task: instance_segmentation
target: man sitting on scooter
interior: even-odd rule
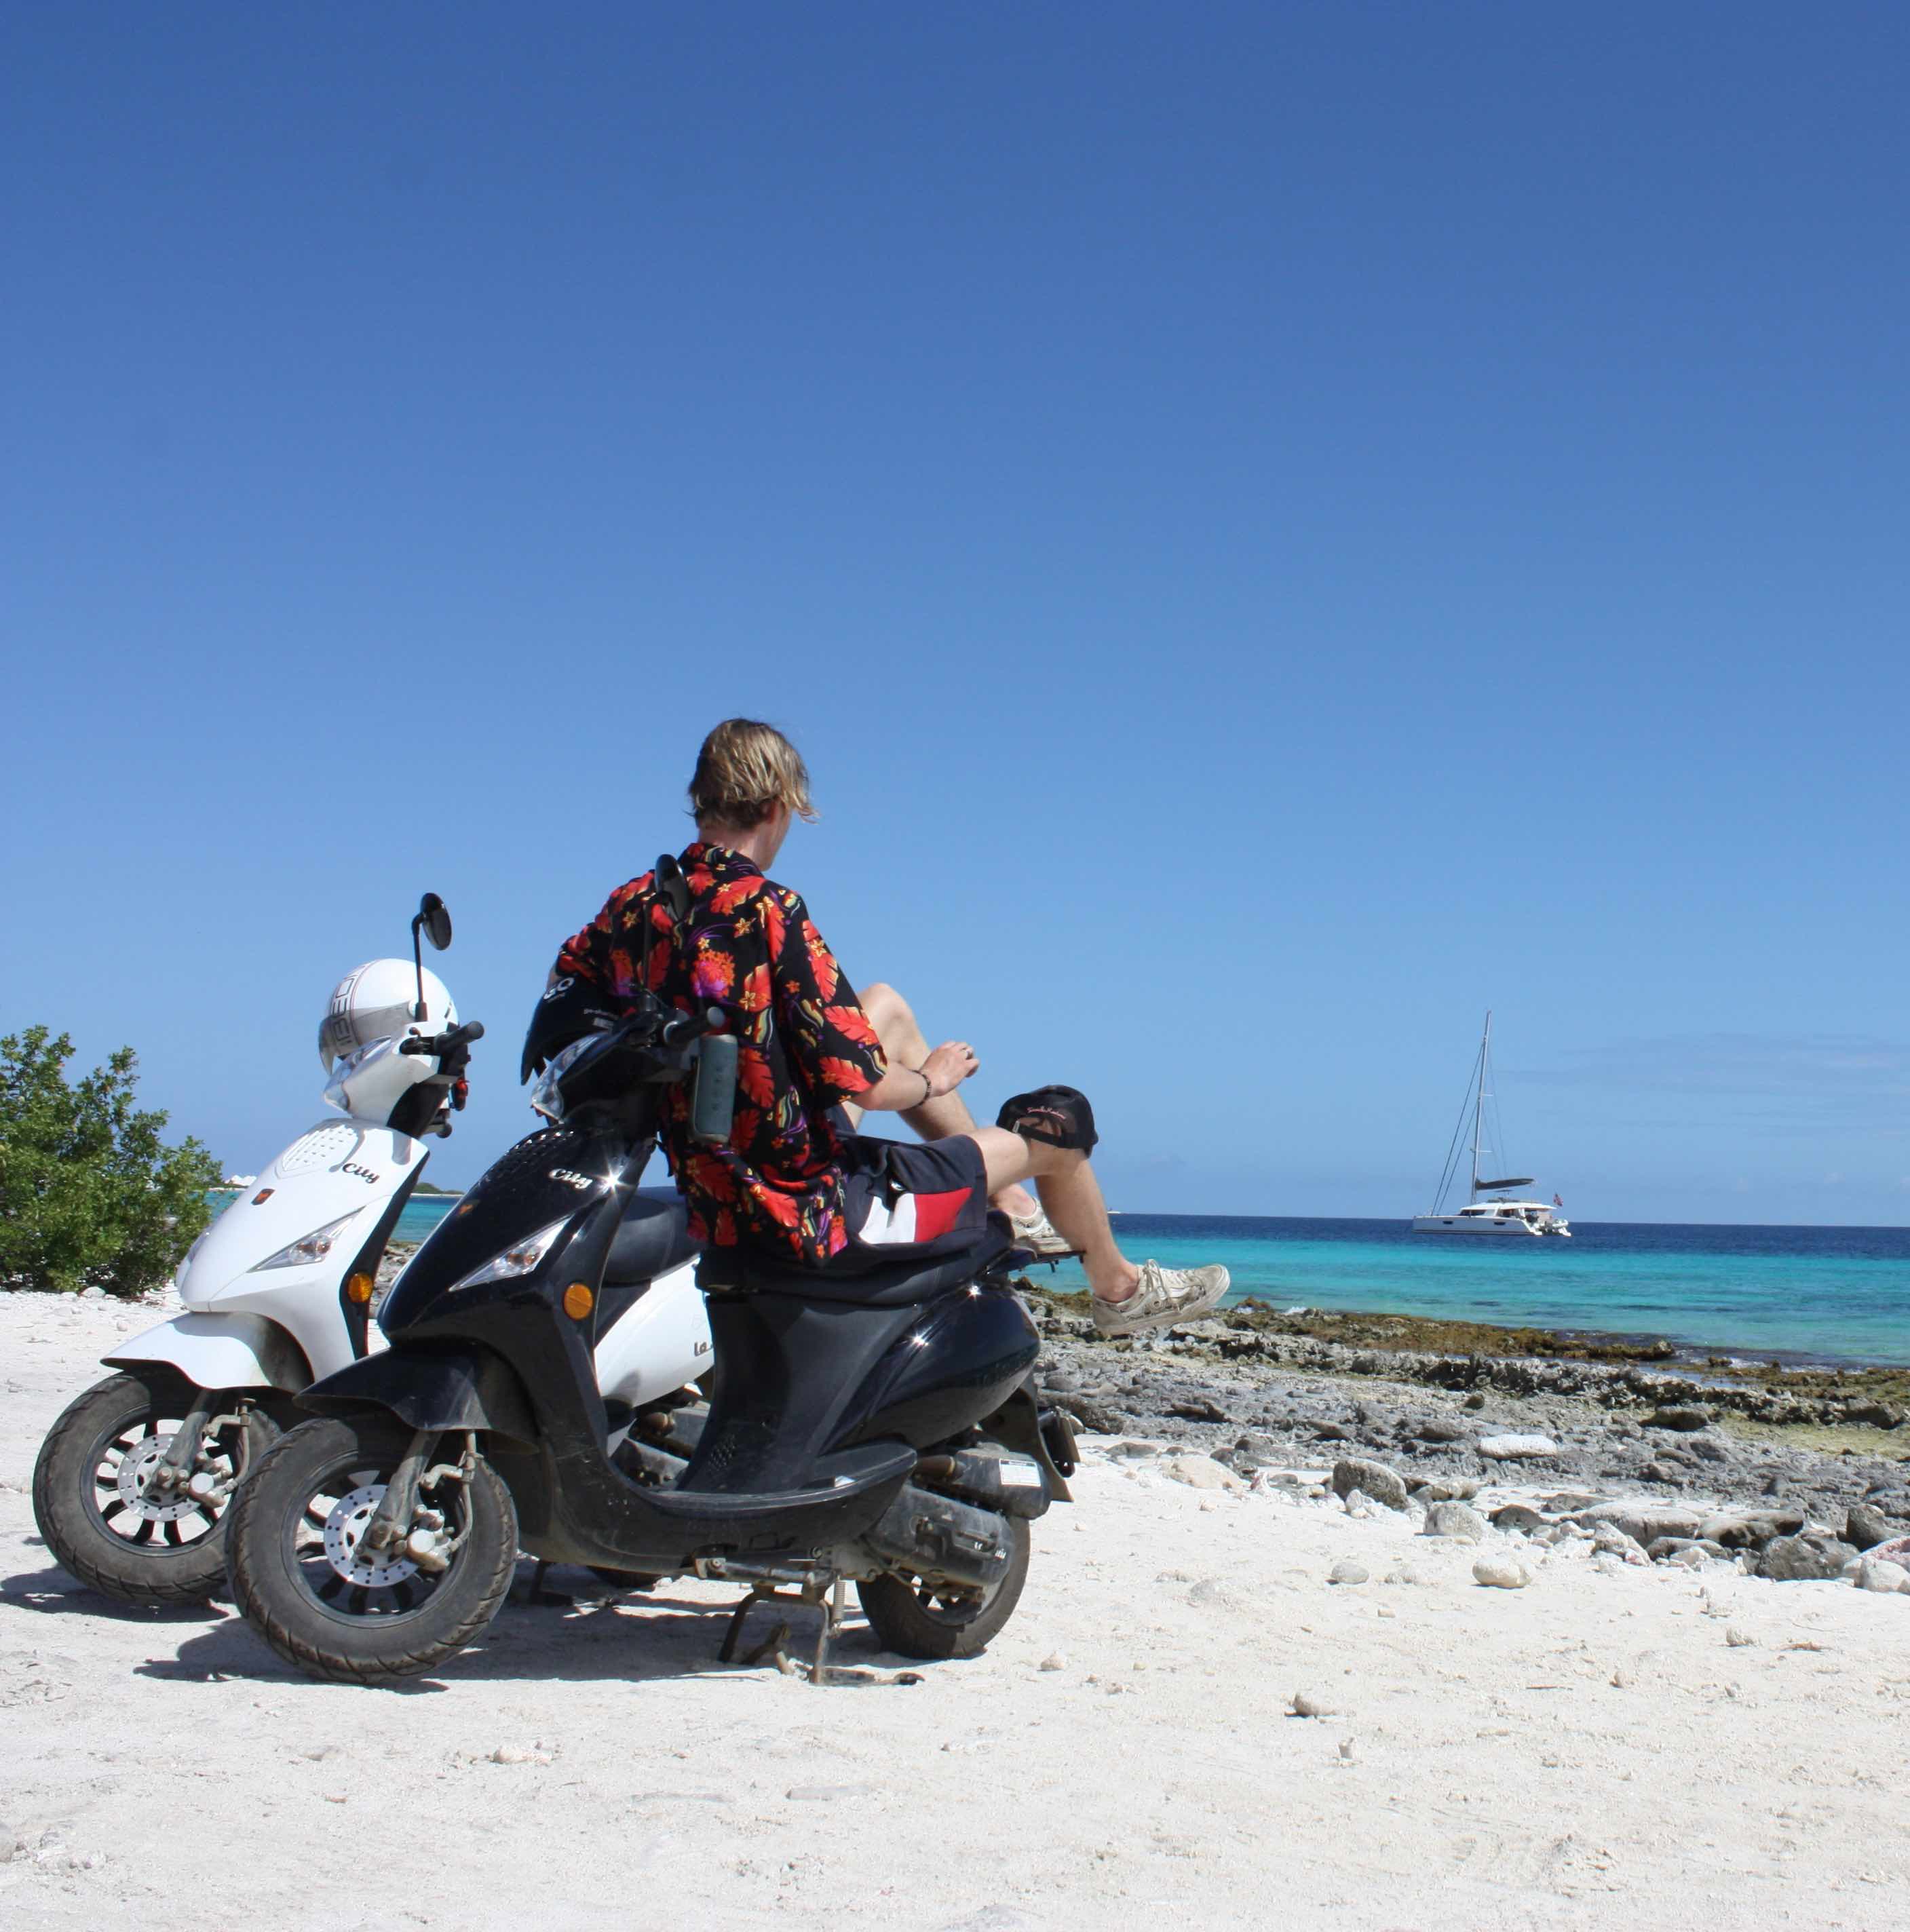
[[[1068,1088],[1046,1088],[1008,1102],[996,1127],[972,1127],[914,1144],[857,1135],[845,1108],[928,1115],[978,1068],[968,1042],[945,1042],[914,1064],[896,1064],[797,894],[766,878],[795,817],[813,819],[806,769],[793,745],[771,725],[737,718],[717,725],[702,744],[689,793],[698,835],[679,860],[692,903],[680,922],[649,872],[617,888],[594,920],[563,944],[551,978],[573,976],[618,999],[647,988],[681,1007],[720,1006],[738,1042],[737,1104],[728,1144],[710,1146],[691,1138],[687,1085],[666,1088],[662,1141],[698,1238],[709,1249],[746,1247],[809,1269],[842,1271],[963,1250],[980,1240],[990,1197],[1031,1180],[1052,1226],[1084,1262],[1096,1327],[1111,1336],[1203,1314],[1227,1292],[1228,1271],[1218,1265],[1182,1270],[1128,1262],[1117,1246],[1088,1155],[1097,1138],[1086,1098]]]

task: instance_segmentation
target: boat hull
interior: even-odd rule
[[[1410,1232],[1504,1238],[1570,1238],[1569,1228],[1557,1224],[1535,1226],[1520,1216],[1452,1215],[1416,1216],[1410,1224]]]

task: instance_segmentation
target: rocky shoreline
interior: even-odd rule
[[[1548,1538],[1565,1529],[1606,1538],[1632,1560],[1724,1562],[1782,1577],[1854,1576],[1864,1552],[1910,1537],[1910,1424],[1894,1396],[1908,1378],[1896,1371],[1781,1370],[1764,1365],[1680,1362],[1666,1345],[1551,1336],[1542,1353],[1534,1332],[1312,1311],[1286,1316],[1249,1304],[1179,1329],[1114,1342],[1098,1336],[1078,1298],[1023,1283],[1044,1334],[1043,1386],[1082,1430],[1194,1451],[1242,1480],[1315,1472],[1315,1485],[1393,1508],[1458,1506],[1461,1529],[1482,1486],[1515,1480],[1552,1493],[1494,1513],[1494,1526]],[[1894,1570],[1871,1587],[1895,1588]]]

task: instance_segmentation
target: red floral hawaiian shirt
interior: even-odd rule
[[[689,1210],[692,1233],[707,1245],[770,1246],[819,1268],[845,1244],[842,1166],[850,1129],[839,1106],[875,1084],[887,1070],[878,1038],[798,895],[768,880],[751,860],[728,848],[698,842],[680,855],[692,901],[681,953],[672,940],[671,916],[648,872],[618,888],[594,920],[563,945],[557,967],[621,998],[646,988],[685,1010],[708,1004],[722,1006],[739,1042],[737,1103],[728,1144],[711,1148],[689,1138],[688,1083],[667,1086],[661,1141]]]

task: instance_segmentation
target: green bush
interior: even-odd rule
[[[71,1084],[65,1070],[74,1052],[70,1038],[39,1025],[0,1039],[0,1287],[71,1293],[90,1286],[128,1298],[164,1284],[213,1213],[205,1192],[222,1178],[220,1168],[203,1144],[191,1138],[173,1147],[161,1139],[167,1114],[136,1110],[137,1057],[129,1047],[113,1054],[106,1066]]]

